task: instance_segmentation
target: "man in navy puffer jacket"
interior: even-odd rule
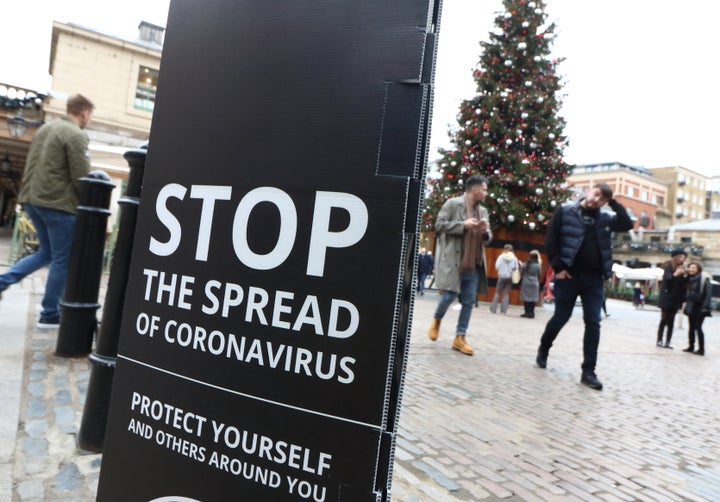
[[[611,232],[628,231],[634,226],[624,207],[613,198],[612,188],[607,183],[599,183],[592,188],[585,198],[579,201],[563,204],[554,214],[550,222],[546,240],[546,253],[555,272],[554,284],[555,312],[547,324],[541,339],[536,361],[539,368],[545,368],[549,350],[558,334],[570,318],[578,296],[582,299],[583,315],[585,325],[581,383],[594,389],[601,390],[602,384],[595,375],[595,370],[600,333],[601,310],[604,294],[603,283],[612,276]],[[607,203],[614,213],[600,210]]]

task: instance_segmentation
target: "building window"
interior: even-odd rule
[[[152,112],[154,109],[155,100],[159,71],[145,66],[140,66],[134,104],[135,108]]]

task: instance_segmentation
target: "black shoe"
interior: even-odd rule
[[[694,354],[702,356],[704,356],[704,349],[700,349],[696,351],[695,350]]]
[[[598,390],[602,390],[603,386],[601,382],[597,378],[594,372],[590,371],[583,371],[581,378],[581,383],[593,389]]]
[[[519,316],[525,318],[529,317],[529,315],[530,314],[524,313]]]
[[[686,347],[688,348],[683,349],[683,352],[692,353],[694,352],[694,348],[692,346]]]
[[[543,351],[539,348],[538,351],[536,358],[536,363],[538,367],[543,369],[546,368],[548,355],[547,351]]]
[[[58,314],[52,316],[43,316],[41,315],[37,325],[36,324],[37,329],[55,329],[59,327],[60,318]]]
[[[671,343],[666,343],[663,347],[667,349],[671,349],[672,351],[673,347],[669,344]]]

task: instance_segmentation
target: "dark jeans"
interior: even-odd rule
[[[417,291],[422,293],[425,289],[425,282],[429,274],[426,272],[420,272],[419,274],[417,286]]]
[[[602,277],[598,275],[584,275],[576,274],[572,278],[555,280],[553,292],[555,297],[555,312],[547,324],[540,343],[540,351],[544,353],[548,352],[560,331],[571,317],[578,296],[582,299],[583,317],[585,325],[583,345],[583,358],[582,369],[588,371],[594,371],[597,361],[597,351],[599,343],[600,333],[601,310],[604,294]]]
[[[658,342],[662,342],[663,338],[663,333],[666,327],[666,334],[665,343],[669,345],[671,341],[673,333],[674,325],[675,318],[679,308],[671,308],[669,309],[661,309],[661,318],[660,323],[658,328],[657,339]]]

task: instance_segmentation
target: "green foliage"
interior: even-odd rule
[[[424,230],[433,230],[436,214],[446,199],[464,192],[464,180],[477,173],[488,178],[489,194],[485,201],[491,216],[491,227],[544,231],[556,207],[570,197],[565,182],[573,167],[563,161],[563,151],[568,142],[564,134],[565,120],[559,116],[561,83],[556,71],[561,59],[550,59],[551,42],[554,38],[554,24],[546,24],[545,3],[541,0],[504,0],[505,11],[497,13],[494,31],[489,34],[489,41],[481,42],[482,51],[478,65],[473,74],[477,89],[475,96],[462,102],[457,116],[458,126],[449,132],[452,148],[440,150],[437,178],[429,178],[430,193],[426,198],[422,223]]]
[[[37,96],[33,94],[25,97],[21,98],[14,97],[12,98],[5,96],[0,95],[0,108],[11,110],[21,109],[38,106],[36,102]]]

